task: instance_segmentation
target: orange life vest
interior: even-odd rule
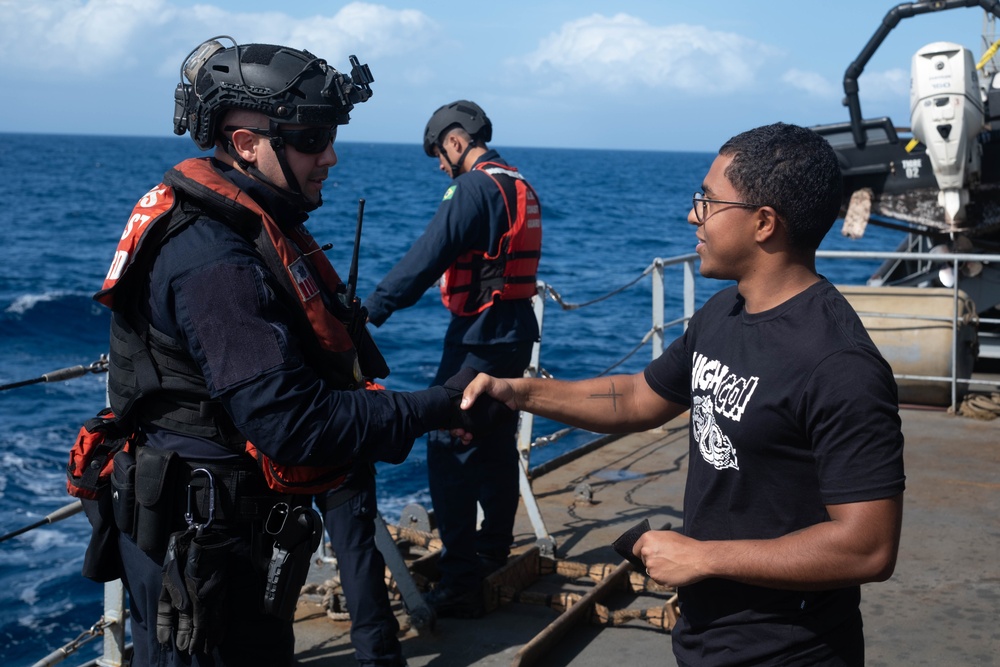
[[[241,207],[259,218],[262,228],[276,253],[320,346],[345,378],[352,377],[357,387],[382,388],[365,382],[362,376],[354,344],[345,326],[324,304],[322,291],[335,296],[341,280],[331,264],[304,226],[300,225],[286,234],[254,200],[214,169],[209,158],[188,159],[176,166],[164,181],[182,183],[183,191],[231,206],[235,210]],[[167,224],[178,203],[175,186],[161,183],[148,192],[136,205],[127,223],[102,288],[95,296],[99,302],[114,310],[116,289],[146,243],[158,244],[148,240],[164,233],[159,227]],[[249,442],[245,442],[245,451],[257,460],[268,484],[272,489],[285,493],[315,493],[341,485],[354,464],[332,467],[284,466],[271,460]]]
[[[493,162],[482,162],[473,167],[489,176],[499,188],[503,196],[508,219],[508,229],[501,237],[495,255],[488,251],[472,250],[461,255],[442,277],[440,286],[443,304],[455,315],[466,316],[478,314],[491,306],[496,298],[503,300],[527,299],[537,295],[536,277],[541,251],[542,228],[540,203],[534,190],[515,168]]]
[[[294,286],[314,332],[324,348],[336,352],[353,351],[353,343],[345,327],[325,306],[320,296],[320,288],[313,276],[317,275],[333,293],[342,282],[335,270],[308,231],[301,225],[290,232],[291,238],[287,237],[269,215],[250,197],[212,168],[209,157],[186,160],[175,167],[176,172],[258,215]],[[94,298],[110,308],[114,308],[113,291],[115,286],[135,257],[137,248],[155,222],[173,209],[176,199],[173,187],[161,183],[148,192],[136,205],[127,223],[101,291]]]

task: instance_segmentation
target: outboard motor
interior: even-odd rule
[[[946,221],[951,226],[961,225],[965,218],[965,207],[969,200],[968,186],[978,184],[981,170],[981,149],[976,136],[984,129],[985,117],[975,64],[971,52],[960,45],[948,42],[935,42],[920,49],[912,58],[910,102],[912,134],[924,144],[939,188],[938,203],[945,209]]]

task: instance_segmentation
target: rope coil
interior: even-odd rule
[[[950,407],[948,412],[966,417],[987,421],[993,420],[1000,416],[1000,392],[991,392],[989,393],[970,393],[964,397],[957,411]]]

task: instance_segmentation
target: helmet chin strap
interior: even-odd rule
[[[276,189],[288,199],[305,211],[310,212],[323,204],[321,194],[316,202],[310,201],[302,192],[300,183],[292,171],[287,160],[284,140],[280,137],[274,135],[270,140],[270,144],[276,155],[285,180],[289,188],[279,188],[267,179],[255,168],[259,179]]]
[[[476,145],[476,141],[474,140],[469,142],[464,150],[459,157],[457,163],[452,163],[447,153],[444,148],[443,143],[439,145],[439,150],[443,153],[451,171],[451,176],[454,180],[459,174],[460,167],[464,162],[468,154]]]
[[[232,142],[228,140],[226,148],[227,153],[235,159],[238,165],[252,177],[275,191],[295,206],[306,212],[310,212],[321,206],[323,202],[321,193],[316,202],[311,201],[302,193],[300,184],[291,169],[287,160],[284,140],[278,136],[273,136],[268,139],[274,151],[285,180],[289,187],[285,188],[280,187],[259,170],[255,164],[248,161],[241,157]],[[274,135],[278,125],[271,121],[270,130]]]

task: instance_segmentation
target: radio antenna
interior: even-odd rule
[[[356,230],[352,259],[347,284],[347,304],[349,305],[353,303],[355,297],[358,275],[359,249],[361,239],[365,198],[360,198],[358,202],[358,208]]]

